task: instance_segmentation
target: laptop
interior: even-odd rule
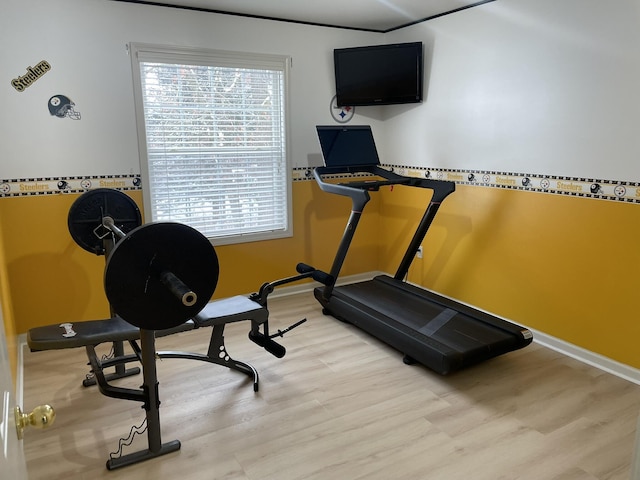
[[[370,126],[316,126],[318,136],[326,167],[373,166],[380,166],[379,158]]]

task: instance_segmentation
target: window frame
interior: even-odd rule
[[[279,70],[283,71],[283,88],[284,140],[283,145],[285,166],[284,195],[286,203],[286,228],[259,232],[208,237],[213,245],[226,245],[293,237],[292,176],[290,145],[289,96],[289,77],[292,57],[284,55],[238,52],[222,50],[160,45],[131,42],[127,46],[131,61],[133,81],[133,91],[143,198],[143,208],[146,221],[153,221],[150,176],[150,169],[146,133],[141,73],[141,62],[151,62],[184,65],[218,66],[244,68],[261,68]]]

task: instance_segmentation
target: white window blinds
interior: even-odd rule
[[[146,216],[153,221],[177,221],[190,225],[218,243],[230,243],[290,235],[290,171],[287,160],[285,113],[287,57],[260,56],[198,50],[153,48],[133,44],[134,82],[138,91],[139,128],[142,138],[141,147]]]

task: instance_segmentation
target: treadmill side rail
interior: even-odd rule
[[[323,191],[351,198],[352,202],[351,213],[330,272],[334,280],[333,284],[325,286],[325,298],[330,296],[343,264],[355,233],[360,218],[366,205],[370,199],[369,191],[377,190],[376,186],[380,184],[389,185],[404,185],[412,187],[426,188],[434,191],[430,202],[405,254],[395,277],[403,279],[442,202],[447,196],[455,191],[455,182],[402,176],[378,166],[366,165],[368,166],[316,167],[313,171],[314,178]],[[346,183],[333,183],[324,181],[323,176],[328,175],[348,174],[352,175],[358,173],[366,173],[385,179],[379,182],[375,180],[365,182],[357,181],[352,184]]]

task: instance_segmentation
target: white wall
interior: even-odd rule
[[[395,106],[386,108],[384,153],[387,162],[438,168],[478,169],[634,181],[640,181],[640,3],[636,0],[500,0],[388,34],[388,42],[423,40],[428,60],[427,97],[420,107]]]
[[[640,25],[637,0],[500,0],[384,35],[99,0],[4,0],[0,17],[1,106],[0,180],[33,177],[126,174],[139,172],[130,65],[125,46],[130,41],[292,55],[293,61],[290,89],[292,166],[305,166],[321,161],[314,125],[332,123],[328,105],[334,93],[332,48],[377,43],[423,40],[426,53],[426,98],[423,104],[379,107],[358,107],[352,124],[372,124],[384,163],[441,168],[478,169],[638,181],[640,177],[640,94]],[[69,95],[82,115],[81,121],[52,118],[46,108],[49,97],[58,93]],[[9,82],[43,59],[53,68],[24,92],[18,93]]]
[[[3,140],[0,144],[0,180],[35,177],[130,174],[140,173],[135,123],[130,60],[124,47],[130,41],[251,52],[290,55],[294,59],[290,81],[291,155],[293,166],[306,166],[310,160],[317,162],[320,151],[314,128],[315,124],[332,123],[328,105],[334,94],[332,48],[378,42],[379,34],[324,28],[151,6],[128,4],[103,0],[3,0],[0,16],[0,62],[3,79],[0,83],[0,115]],[[79,121],[51,117],[46,104],[53,94],[65,94],[73,100],[82,117]],[[49,62],[53,68],[24,91],[18,93],[11,85],[11,80],[26,73],[29,66],[34,66],[42,60]]]

